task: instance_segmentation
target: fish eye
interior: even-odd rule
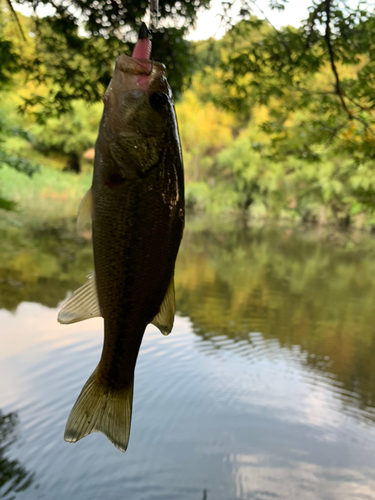
[[[158,110],[162,109],[167,102],[168,100],[168,95],[163,92],[159,91],[154,93],[149,97],[149,101],[152,108],[156,110]]]

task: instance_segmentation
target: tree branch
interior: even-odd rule
[[[26,38],[25,36],[21,25],[17,14],[12,5],[11,0],[7,0],[8,5],[15,19],[22,37],[23,41],[26,42]]]
[[[335,78],[335,85],[336,93],[339,97],[343,108],[347,114],[350,120],[354,118],[351,112],[347,106],[345,101],[343,92],[341,88],[341,85],[336,65],[334,59],[334,54],[332,45],[331,40],[331,28],[330,30],[331,14],[330,10],[331,8],[331,0],[326,0],[325,4],[326,20],[325,40],[327,45],[328,50],[330,59],[331,68]]]

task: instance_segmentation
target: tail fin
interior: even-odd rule
[[[65,441],[70,442],[75,442],[88,435],[93,432],[101,432],[122,452],[126,451],[128,444],[131,423],[133,392],[133,380],[129,387],[120,391],[111,389],[102,382],[94,371],[84,386],[78,398],[71,411],[66,425],[64,437]]]

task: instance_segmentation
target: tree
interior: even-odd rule
[[[234,139],[251,124],[261,128],[264,139],[245,145],[247,138],[254,135],[242,136],[229,153],[212,160],[223,144],[211,148],[202,141],[199,155],[193,151],[196,146],[193,142],[185,148],[194,158],[212,156],[203,162],[210,180],[225,174],[225,182],[234,186],[244,208],[254,202],[254,185],[259,193],[270,193],[262,189],[263,173],[271,170],[271,160],[277,177],[295,179],[296,190],[303,168],[310,172],[306,188],[311,199],[311,192],[317,193],[320,203],[330,197],[333,210],[340,220],[347,220],[365,207],[375,208],[375,175],[373,166],[375,157],[375,37],[375,14],[371,2],[346,0],[312,0],[306,19],[299,28],[288,26],[278,30],[265,20],[254,17],[256,1],[246,0],[241,1],[240,21],[235,25],[227,15],[232,0],[223,3],[223,16],[231,27],[222,40],[201,42],[192,47],[183,37],[196,18],[197,8],[209,6],[209,0],[183,1],[168,0],[161,8],[161,29],[154,32],[154,57],[166,63],[169,70],[169,79],[177,93],[195,70],[193,89],[200,102],[223,106],[233,112],[235,117],[232,133]],[[25,44],[14,36],[17,25],[8,22],[12,12],[3,10],[1,25],[6,26],[0,37],[0,48],[5,54],[0,72],[0,84],[9,85],[14,71],[28,78],[21,108],[35,112],[40,120],[69,109],[73,100],[79,98],[90,102],[100,99],[110,77],[112,63],[117,54],[125,49],[129,53],[136,38],[136,28],[147,8],[147,4],[137,0],[120,3],[114,0],[99,0],[87,5],[85,0],[75,0],[69,5],[61,0],[22,0],[25,5],[48,5],[55,10],[52,15],[42,18],[35,17],[30,24],[20,17],[26,38],[32,32],[33,51],[25,52]],[[247,159],[259,158],[259,170],[250,178]],[[241,159],[236,172],[231,166],[231,158],[239,150]],[[288,0],[272,0],[268,3],[275,9],[283,9]],[[290,206],[304,200],[285,190],[285,200],[291,197]],[[329,195],[323,186],[337,187]],[[202,182],[197,169],[192,178]],[[256,148],[256,155],[248,154],[249,148]],[[331,168],[320,168],[324,162]],[[8,35],[12,24],[13,36]],[[299,161],[289,163],[288,158]]]
[[[280,213],[293,210],[304,220],[319,220],[332,217],[341,224],[347,224],[365,213],[372,220],[375,207],[375,81],[374,77],[375,61],[375,20],[374,7],[368,2],[351,2],[339,0],[313,1],[306,19],[299,29],[289,26],[277,30],[266,21],[252,16],[255,2],[249,1],[249,8],[242,11],[242,20],[232,27],[220,41],[201,42],[197,47],[197,55],[201,62],[201,68],[194,77],[201,85],[200,97],[205,103],[210,100],[234,113],[243,134],[218,157],[218,164],[226,174],[226,180],[240,196],[239,201],[245,205],[262,200],[267,206],[267,213]],[[254,127],[259,127],[264,134],[254,141]],[[273,2],[273,7],[282,8],[286,2]]]
[[[9,83],[12,75],[16,72],[21,72],[30,80],[48,89],[47,95],[43,92],[35,91],[33,95],[24,98],[22,110],[34,111],[41,120],[53,114],[69,110],[72,99],[82,99],[92,102],[100,100],[105,88],[109,83],[115,58],[122,52],[130,53],[137,38],[137,30],[147,11],[148,3],[141,0],[97,0],[90,2],[83,0],[73,0],[69,2],[50,0],[21,0],[21,4],[35,8],[40,7],[54,14],[43,17],[34,16],[25,28],[25,22],[19,22],[24,40],[20,36],[17,44],[9,35],[9,25],[14,16],[12,10],[3,8],[0,18],[0,88]],[[168,0],[160,4],[160,16],[162,21],[152,36],[154,44],[153,59],[162,61],[166,66],[169,73],[169,81],[176,95],[180,93],[192,62],[190,45],[184,38],[187,31],[194,23],[199,8],[208,7],[210,0]],[[31,34],[35,57],[23,58],[23,51],[30,41],[29,34]],[[17,29],[17,24],[13,21],[13,27]]]
[[[250,8],[243,11],[244,20],[232,28],[227,36],[232,42],[232,50],[222,59],[223,81],[227,89],[236,89],[234,100],[228,91],[225,100],[226,106],[236,110],[251,110],[254,104],[268,106],[269,116],[262,126],[272,139],[274,156],[279,158],[291,155],[310,161],[319,161],[321,146],[333,146],[337,154],[350,156],[357,165],[375,161],[375,83],[374,75],[375,63],[375,11],[370,2],[360,1],[353,7],[353,3],[346,0],[313,1],[306,19],[298,29],[288,26],[278,31],[268,26],[260,40],[251,35],[259,30],[259,20],[250,16]],[[283,8],[287,0],[272,2],[274,8]],[[304,119],[299,118],[303,112]]]
[[[350,129],[356,135],[365,131],[369,138],[363,145],[365,149],[372,149],[373,74],[375,41],[372,35],[375,23],[374,9],[368,1],[358,1],[355,7],[350,0],[335,0],[313,1],[306,20],[298,30],[290,27],[280,30],[269,28],[269,24],[252,17],[257,1],[243,0],[239,15],[244,21],[234,26],[227,14],[234,1],[223,2],[223,16],[232,28],[229,34],[236,48],[224,62],[226,70],[225,83],[229,85],[234,83],[238,94],[235,103],[242,108],[249,95],[258,101],[267,102],[273,97],[284,100],[282,109],[271,125],[274,129],[284,124],[291,109],[308,107],[319,116],[327,112],[333,115],[323,128],[318,119],[311,121],[309,134],[329,136],[343,134]],[[56,0],[21,0],[22,4],[36,8],[42,6],[54,14],[40,18],[33,16],[32,25],[23,30],[33,34],[36,56],[25,60],[21,57],[24,45],[10,41],[5,32],[13,13],[9,9],[2,14],[0,41],[1,58],[0,84],[9,80],[11,74],[18,70],[25,70],[29,79],[45,84],[49,90],[48,97],[37,92],[25,99],[24,108],[37,110],[39,114],[64,111],[72,99],[79,98],[90,101],[99,100],[109,80],[114,59],[122,51],[130,52],[136,37],[136,31],[148,8],[148,3],[141,0],[97,0],[89,4],[86,0],[74,0],[67,2]],[[171,83],[177,93],[181,91],[185,76],[191,73],[193,67],[190,46],[183,38],[195,22],[198,9],[209,6],[211,0],[169,0],[160,4],[160,27],[153,32],[154,44],[153,58],[163,61],[167,66]],[[328,87],[314,92],[306,91],[306,79],[318,73],[328,64],[333,78]],[[283,9],[288,0],[269,0],[270,8]],[[358,67],[355,76],[340,72],[340,67],[349,65]],[[245,77],[251,73],[251,80]]]
[[[68,112],[58,117],[51,118],[43,125],[34,125],[31,129],[34,139],[34,147],[38,150],[45,154],[54,153],[58,153],[67,157],[66,169],[79,173],[81,170],[81,157],[86,149],[94,147],[98,131],[98,124],[100,120],[102,112],[102,105],[98,103],[94,105],[87,105],[83,100],[77,100],[72,102],[72,109]]]

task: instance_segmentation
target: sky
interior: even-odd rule
[[[280,12],[276,10],[272,10],[268,8],[269,0],[257,0],[256,3],[264,13],[269,21],[277,28],[288,25],[298,26],[302,20],[306,18],[308,14],[308,7],[312,4],[312,0],[289,0],[285,7],[284,11]],[[196,29],[189,34],[188,39],[196,41],[202,39],[206,39],[210,37],[220,38],[224,34],[225,30],[220,24],[220,19],[218,14],[222,12],[221,0],[212,0],[211,7],[209,10],[203,11],[198,14],[198,19]],[[263,18],[262,12],[254,7],[253,13],[258,17]],[[237,1],[238,6],[236,9],[238,12],[241,2]]]
[[[258,17],[263,18],[265,14],[267,18],[276,28],[289,24],[294,26],[298,26],[301,20],[307,17],[308,7],[312,4],[312,0],[289,0],[285,7],[284,11],[280,12],[276,10],[272,11],[268,6],[270,0],[256,0],[256,5],[259,6],[263,13],[258,9],[254,7],[253,12]],[[225,28],[220,25],[220,21],[219,14],[222,13],[222,0],[211,0],[211,8],[207,10],[203,9],[198,14],[198,18],[196,28],[189,33],[188,39],[194,41],[205,39],[210,37],[219,38],[223,36],[225,32]],[[32,15],[32,9],[28,6],[22,5],[16,3],[16,9],[25,15]],[[37,11],[40,16],[53,14],[53,9],[49,9],[44,6]],[[241,5],[241,0],[236,0],[235,8],[233,10],[233,15],[237,12]]]

